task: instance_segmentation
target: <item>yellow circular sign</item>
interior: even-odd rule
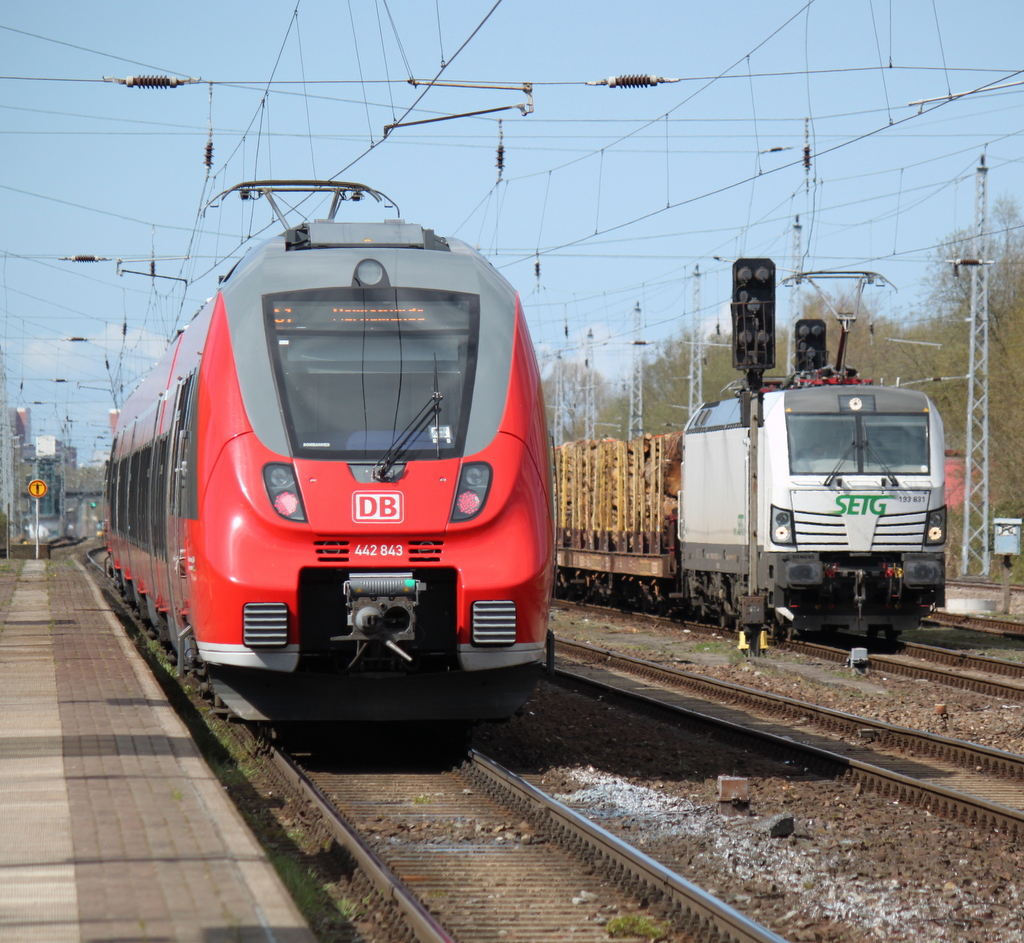
[[[35,479],[29,482],[28,488],[29,494],[36,498],[41,498],[47,494],[48,488],[46,482],[40,479]]]

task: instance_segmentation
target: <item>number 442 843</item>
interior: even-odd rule
[[[369,556],[398,557],[404,555],[404,546],[401,544],[356,544],[354,550],[354,554],[358,556]]]

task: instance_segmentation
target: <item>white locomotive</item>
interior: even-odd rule
[[[679,530],[681,596],[695,613],[750,630],[773,625],[784,635],[834,627],[894,637],[944,601],[946,524],[943,429],[940,415],[924,393],[903,388],[828,383],[764,392],[756,448],[751,450],[749,416],[743,414],[750,397],[706,404],[685,428]]]

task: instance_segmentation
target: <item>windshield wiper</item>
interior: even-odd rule
[[[864,444],[867,457],[872,458],[881,468],[886,477],[887,475],[893,487],[899,487],[899,483],[895,475],[881,457],[873,448],[867,438],[864,439]]]
[[[391,470],[405,454],[416,437],[427,428],[432,419],[437,426],[443,395],[437,390],[436,371],[434,389],[429,399],[410,422],[400,436],[377,462],[372,471],[371,476],[374,481],[384,481]],[[440,450],[440,438],[438,434],[436,443],[438,454]]]
[[[843,464],[847,459],[851,452],[858,445],[856,436],[851,442],[833,469],[824,482],[824,487],[830,487],[837,476]]]

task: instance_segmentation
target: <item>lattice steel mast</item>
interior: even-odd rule
[[[566,434],[567,430],[565,392],[564,364],[561,349],[556,352],[555,375],[555,402],[552,434],[556,445],[561,445],[567,438]]]
[[[11,424],[8,408],[6,372],[3,353],[0,351],[0,415],[3,419],[0,423],[0,509],[7,515],[8,523],[7,532],[9,537],[11,529],[11,516],[14,512],[14,488],[13,441]]]
[[[978,575],[988,575],[990,570],[989,529],[989,350],[988,262],[987,215],[987,169],[983,154],[976,172],[975,223],[972,245],[973,258],[954,260],[954,273],[961,264],[971,268],[971,305],[964,483],[964,514],[961,561],[961,575],[970,575],[973,569]]]
[[[595,439],[596,423],[595,385],[593,358],[593,347],[594,337],[592,329],[588,329],[584,349],[585,354],[584,369],[584,438],[591,440]]]
[[[688,400],[688,420],[699,409],[703,402],[703,364],[705,353],[704,332],[700,322],[701,311],[700,296],[700,274],[699,265],[695,265],[693,273],[693,310],[694,340],[690,347],[689,399]]]
[[[643,398],[644,366],[643,347],[646,342],[641,339],[642,321],[640,305],[638,301],[634,307],[633,320],[633,349],[630,394],[629,422],[627,440],[637,438],[643,434]]]

